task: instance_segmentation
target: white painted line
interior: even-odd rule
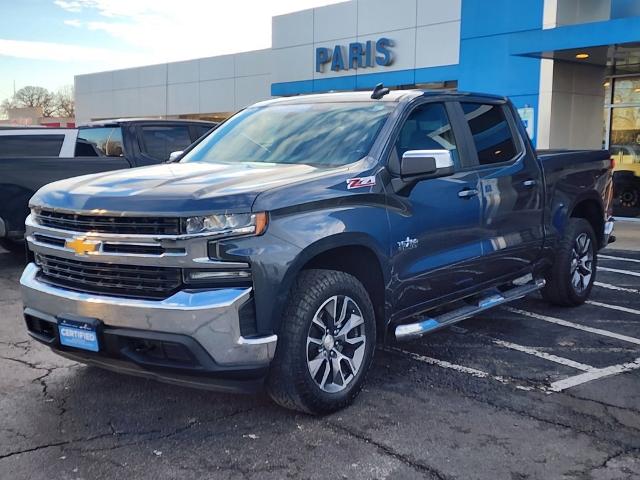
[[[600,329],[594,328],[560,319],[543,315],[510,307],[501,307],[505,310],[514,313],[556,324],[563,326],[572,328],[603,336],[608,337],[638,345],[640,345],[640,339],[635,338]]]
[[[623,257],[611,256],[602,254],[598,254],[598,258],[613,260],[623,261],[636,263],[640,263],[640,259],[635,259]]]
[[[477,378],[488,378],[499,382],[503,384],[512,384],[509,380],[501,376],[496,376],[484,371],[473,368],[455,364],[442,360],[422,355],[395,347],[387,347],[382,349],[387,352],[399,354],[407,356],[414,360],[431,365],[434,365],[442,368],[449,369],[462,373],[468,374]],[[532,386],[514,385],[518,390],[530,391],[536,388]],[[537,388],[543,391],[547,391],[546,387],[539,387]]]
[[[600,302],[594,301],[586,301],[587,304],[615,310],[633,314],[640,315],[640,310],[630,308],[622,306],[608,304]]]
[[[587,372],[595,370],[595,367],[577,362],[572,360],[561,357],[537,350],[534,348],[511,343],[499,340],[494,340],[494,343],[501,346],[528,354],[550,361],[573,368]]]
[[[629,223],[640,223],[640,218],[630,217],[616,217],[614,218],[616,222]]]
[[[480,378],[487,378],[491,377],[491,374],[480,370],[455,364],[442,360],[431,357],[424,356],[416,353],[397,348],[392,347],[390,348],[386,348],[385,350],[403,354],[408,356],[415,360],[444,368],[451,369],[459,372],[464,373]]]
[[[554,382],[550,385],[550,389],[555,392],[559,392],[591,381],[611,376],[630,371],[640,369],[640,357],[634,361],[629,363],[621,364],[594,370],[558,381]]]
[[[612,290],[620,291],[628,293],[640,293],[640,290],[630,288],[622,287],[606,283],[596,281],[594,284],[595,286]]]
[[[616,273],[638,277],[640,277],[640,273],[627,270],[610,268],[598,266],[596,270],[601,271],[607,272]]]

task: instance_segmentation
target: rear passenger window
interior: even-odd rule
[[[6,157],[4,158],[15,157],[48,156],[55,157],[59,156],[64,139],[64,135],[4,135],[0,137],[0,157]]]
[[[470,103],[462,103],[464,114],[471,130],[480,165],[486,165],[511,161],[516,156],[517,150],[510,126],[507,120],[503,106],[497,105]]]
[[[124,155],[123,146],[122,132],[120,127],[91,127],[89,128],[81,128],[78,133],[75,151],[75,156],[95,156],[120,157]]]
[[[207,126],[196,126],[196,130],[198,138],[206,134],[213,128],[215,127],[209,125]]]
[[[445,106],[440,103],[430,103],[416,108],[408,117],[400,132],[396,145],[396,151],[398,158],[402,158],[403,154],[407,151],[412,150],[446,150],[450,151],[454,160],[457,164],[458,157],[456,144],[452,128],[446,112]]]
[[[169,156],[172,152],[184,150],[192,143],[189,132],[189,126],[152,126],[142,127],[142,137],[146,154],[155,159],[161,161],[169,160]]]

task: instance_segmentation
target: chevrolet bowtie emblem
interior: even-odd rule
[[[97,251],[99,249],[101,242],[98,241],[88,240],[82,237],[78,237],[66,240],[65,247],[73,250],[76,254],[80,255],[84,255],[88,253]]]

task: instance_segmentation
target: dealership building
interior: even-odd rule
[[[368,90],[380,82],[391,88],[454,89],[508,95],[516,105],[537,148],[596,148],[623,145],[640,152],[640,0],[356,0],[273,17],[271,49],[75,76],[77,122],[117,117],[140,117],[222,119],[255,102],[274,97],[333,91]]]

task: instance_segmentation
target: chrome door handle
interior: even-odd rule
[[[530,179],[523,182],[523,186],[528,187],[532,187],[536,185],[537,184],[536,180]]]
[[[458,196],[459,198],[468,199],[477,196],[479,192],[478,191],[477,189],[465,189],[458,192]]]

